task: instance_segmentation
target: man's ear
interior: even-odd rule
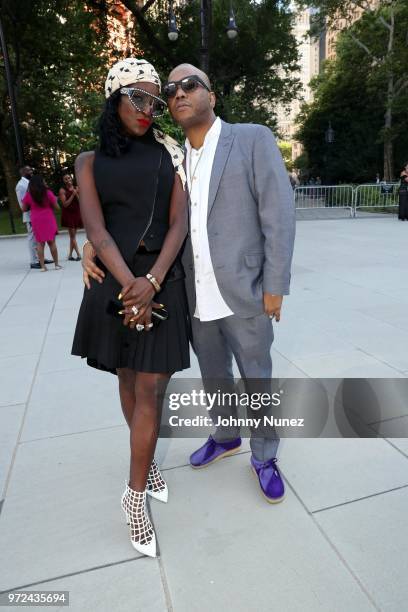
[[[210,92],[210,101],[211,107],[213,110],[216,104],[216,96],[214,92]]]

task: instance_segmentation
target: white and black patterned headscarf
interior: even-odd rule
[[[115,91],[132,83],[143,82],[153,83],[158,86],[160,93],[161,89],[161,81],[153,65],[143,59],[131,58],[127,58],[119,61],[110,68],[105,84],[105,97],[109,98]],[[156,141],[164,146],[171,156],[173,165],[182,182],[183,188],[185,190],[186,178],[183,165],[184,154],[182,149],[174,139],[154,127],[153,131]]]
[[[129,58],[119,61],[110,68],[105,84],[105,97],[107,98],[117,90],[132,83],[139,82],[148,82],[157,85],[161,92],[161,84],[160,79],[153,65],[143,59]]]

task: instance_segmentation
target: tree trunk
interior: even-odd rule
[[[387,78],[388,82],[387,91],[384,131],[384,179],[387,181],[392,181],[394,173],[393,162],[393,136],[392,132],[393,122],[393,106],[395,94],[394,75],[393,69],[389,67],[387,73]],[[388,62],[393,54],[395,26],[395,18],[393,6],[391,7],[390,12],[389,34],[388,45]]]
[[[6,141],[2,134],[0,141],[0,162],[5,177],[9,207],[14,217],[19,217],[22,213],[16,196],[15,187],[18,179],[16,175],[14,160],[9,157],[8,153],[9,149],[3,145]]]
[[[210,65],[210,46],[212,19],[212,7],[211,0],[200,0],[200,14],[201,34],[200,57],[200,69],[209,75]]]
[[[388,79],[387,106],[384,118],[385,121],[384,126],[384,181],[392,181],[394,172],[393,163],[393,147],[392,124],[393,121],[392,106],[394,95],[394,88],[393,75],[391,74]]]

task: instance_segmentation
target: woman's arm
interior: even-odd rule
[[[186,237],[188,229],[188,213],[186,192],[183,190],[181,180],[178,174],[175,174],[175,179],[173,187],[170,205],[169,220],[169,229],[166,235],[160,254],[150,272],[157,280],[161,284],[180,250]]]
[[[94,152],[86,152],[79,155],[75,162],[75,169],[76,177],[80,191],[80,210],[87,236],[94,248],[97,255],[118,282],[121,287],[128,285],[135,279],[125,262],[118,248],[113,239],[106,229],[105,223],[93,176]]]
[[[51,206],[56,212],[60,210],[60,208],[58,204],[57,198],[53,192],[49,189],[47,191],[47,195],[49,203]]]
[[[187,199],[186,194],[183,190],[181,181],[179,176],[176,173],[171,196],[169,216],[169,228],[164,241],[161,251],[150,272],[155,278],[161,284],[180,250],[187,234],[188,226],[188,216]],[[137,291],[135,292],[135,283],[132,283],[132,292],[130,286],[126,286],[122,292],[124,305],[128,307],[136,303],[145,303],[148,298],[152,299],[154,295],[154,290],[153,286],[148,279],[142,277],[137,280]]]
[[[30,205],[29,203],[30,197],[28,193],[28,191],[24,196],[21,201],[21,208],[23,212],[26,212],[30,210]]]
[[[59,191],[59,198],[61,201],[63,207],[66,208],[71,204],[76,194],[75,190],[67,199],[65,191],[62,187]]]

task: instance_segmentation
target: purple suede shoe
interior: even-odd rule
[[[277,503],[283,500],[285,492],[284,488],[284,484],[278,469],[276,465],[277,459],[273,458],[267,461],[263,462],[257,460],[251,455],[251,464],[253,472],[257,476],[262,493],[269,503]]]
[[[193,468],[203,468],[218,460],[235,453],[241,448],[241,438],[239,437],[235,439],[223,442],[216,442],[210,435],[206,443],[190,456],[190,463]]]

